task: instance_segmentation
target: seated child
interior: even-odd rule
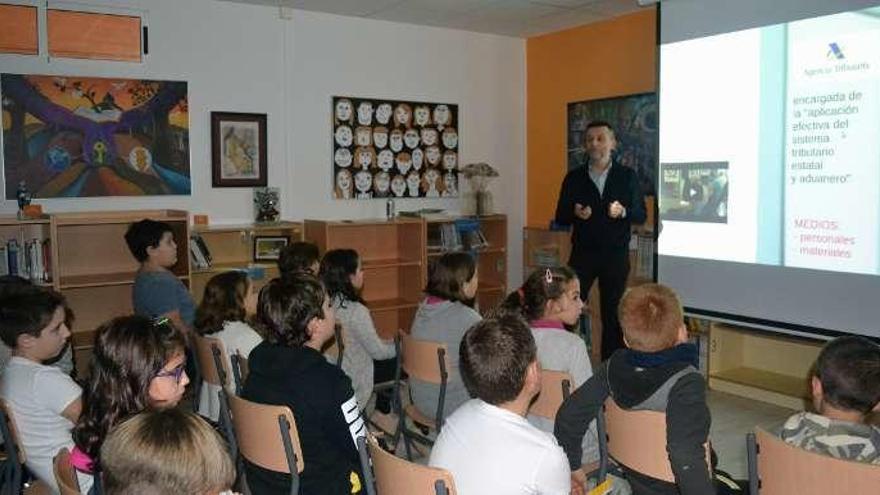
[[[65,300],[60,294],[48,289],[30,286],[6,293],[0,300],[0,337],[12,351],[12,357],[0,376],[0,397],[7,402],[19,431],[21,444],[26,453],[26,467],[40,480],[51,486],[54,492],[58,490],[53,471],[53,458],[61,448],[69,448],[73,446],[70,430],[81,415],[82,403],[82,390],[71,377],[56,367],[42,364],[63,351],[71,333],[65,323]],[[79,481],[86,490],[91,484],[91,478],[85,477]]]
[[[232,370],[231,355],[238,354],[247,358],[253,348],[261,342],[262,338],[247,322],[256,312],[257,293],[246,273],[241,271],[230,271],[215,275],[206,284],[202,300],[197,310],[195,329],[201,335],[219,339],[224,344],[228,369]],[[198,413],[216,422],[219,416],[220,406],[218,395],[219,387],[205,382],[201,386]],[[234,378],[229,376],[230,382]]]
[[[249,360],[249,375],[241,396],[253,402],[290,407],[295,418],[305,461],[300,480],[300,492],[312,495],[337,495],[361,492],[360,469],[356,440],[366,432],[350,380],[340,368],[329,363],[321,353],[322,346],[334,336],[335,316],[329,297],[318,279],[306,273],[297,273],[285,280],[273,279],[260,291],[257,319],[266,340],[252,350]],[[290,475],[267,470],[245,461],[246,478],[252,493],[265,495],[290,493]]]
[[[528,321],[537,346],[538,359],[542,369],[568,373],[572,377],[571,391],[578,389],[592,374],[591,363],[584,339],[566,329],[578,324],[584,305],[580,293],[580,282],[575,272],[567,265],[534,270],[519,290],[509,295],[502,305],[502,309],[520,313]],[[595,424],[591,424],[590,430],[584,438],[584,464],[596,461],[599,455]],[[549,433],[553,433],[553,420],[530,415],[528,419],[533,425]]]
[[[112,430],[101,448],[101,457],[103,461],[103,487],[105,495],[124,495],[128,494],[151,495],[219,495],[228,491],[235,481],[235,469],[224,442],[208,424],[195,415],[175,409],[143,412],[117,426]]]
[[[182,397],[189,380],[185,370],[184,338],[180,330],[167,319],[153,320],[140,316],[126,316],[113,319],[105,323],[97,330],[88,383],[85,390],[83,411],[73,431],[73,437],[76,445],[71,453],[73,466],[79,471],[91,474],[101,471],[100,449],[111,429],[131,416],[148,409],[163,409],[175,407]]]
[[[866,424],[866,417],[872,412],[880,411],[880,346],[862,337],[848,336],[835,339],[824,346],[817,360],[811,382],[813,401],[816,413],[802,412],[794,415],[785,422],[780,435],[782,439],[791,444],[814,452],[838,458],[880,465],[880,428]]]
[[[306,272],[317,276],[319,271],[320,255],[318,248],[315,244],[307,242],[299,241],[290,244],[281,249],[277,263],[279,268],[280,278],[285,279],[297,273]]]
[[[345,333],[344,352],[342,363],[342,368],[352,381],[359,405],[362,409],[367,407],[374,385],[374,360],[384,360],[395,358],[395,342],[382,340],[377,333],[372,317],[361,296],[364,283],[364,272],[357,252],[350,249],[335,249],[327,252],[321,263],[320,274],[331,300],[337,320],[343,327]],[[392,368],[390,376],[383,376],[380,382],[394,379]]]
[[[706,401],[706,383],[698,368],[698,352],[694,345],[686,343],[687,337],[681,304],[676,294],[670,288],[656,284],[646,284],[628,290],[621,301],[619,311],[624,340],[628,348],[618,350],[597,368],[594,375],[562,404],[556,419],[555,434],[566,453],[574,476],[581,480],[581,442],[589,423],[597,417],[606,399],[610,397],[623,409],[640,409],[664,412],[666,416],[669,460],[676,480],[675,485],[625,469],[625,474],[635,494],[711,495],[716,493],[716,487],[707,464],[704,445],[707,441],[710,427],[710,416]]]
[[[540,391],[541,385],[535,342],[524,320],[516,316],[509,315],[496,318],[488,318],[471,327],[465,334],[460,347],[460,371],[467,389],[474,398],[466,402],[447,419],[432,450],[428,465],[448,470],[452,473],[458,493],[464,495],[499,494],[514,495],[550,494],[569,495],[571,487],[570,473],[564,453],[552,436],[532,426],[525,418],[530,403]]]
[[[141,265],[137,273],[132,291],[134,313],[148,317],[166,317],[187,336],[192,329],[195,316],[195,304],[187,288],[170,269],[178,262],[177,246],[172,229],[167,223],[146,219],[130,225],[125,235],[125,239],[132,254]]]
[[[449,374],[444,405],[444,418],[470,398],[459,374],[458,349],[465,332],[483,318],[473,307],[474,300],[478,285],[478,276],[476,262],[471,254],[464,252],[449,252],[440,257],[429,270],[428,281],[425,290],[426,297],[418,306],[411,328],[411,335],[416,339],[447,344],[447,359],[450,364]],[[425,415],[433,417],[436,413],[440,390],[439,385],[423,382],[416,379],[410,379],[410,390],[413,403]]]

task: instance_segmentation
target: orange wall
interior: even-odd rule
[[[526,185],[527,207],[526,225],[534,227],[546,227],[553,216],[561,182],[566,171],[566,109],[569,102],[603,98],[654,91],[656,77],[655,10],[646,10],[607,21],[527,39],[527,181]]]

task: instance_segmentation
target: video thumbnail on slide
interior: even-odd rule
[[[727,223],[728,193],[728,162],[705,162],[701,163],[662,164],[661,205],[661,214],[664,219],[677,221],[723,223]]]

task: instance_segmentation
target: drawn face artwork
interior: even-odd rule
[[[348,148],[340,148],[336,150],[334,157],[334,161],[338,167],[346,168],[350,166],[352,162],[352,155]]]
[[[371,127],[361,126],[355,130],[355,141],[357,146],[372,146],[372,136]]]
[[[436,169],[430,168],[425,172],[424,176],[426,184],[426,197],[439,197],[439,192],[437,189],[437,182],[440,176],[440,173]]]
[[[415,148],[412,152],[411,156],[413,169],[417,171],[421,169],[424,161],[424,152],[419,148]]]
[[[437,144],[438,134],[437,130],[429,128],[427,129],[421,129],[421,136],[423,145],[427,146],[431,146]]]
[[[444,189],[443,196],[456,196],[459,194],[457,192],[456,175],[452,173],[447,173],[443,175]]]
[[[406,174],[410,169],[412,165],[410,153],[403,152],[398,154],[395,160],[398,169],[402,174]]]
[[[350,100],[346,99],[337,100],[335,107],[335,114],[337,121],[342,122],[350,122],[352,117],[352,104]]]
[[[385,196],[389,192],[390,186],[390,175],[386,172],[381,172],[376,175],[374,182],[374,190],[381,195]]]
[[[358,147],[355,153],[356,157],[356,166],[365,169],[370,168],[373,164],[375,155],[373,150],[368,147]]]
[[[377,159],[378,167],[384,171],[388,171],[393,167],[394,163],[394,156],[391,150],[385,149],[380,152]]]
[[[389,145],[392,151],[397,152],[401,151],[403,148],[403,133],[399,130],[395,130],[391,132],[389,139]]]
[[[412,172],[407,175],[406,182],[409,196],[414,197],[419,197],[420,175],[416,172]]]
[[[345,125],[342,125],[337,128],[335,132],[335,140],[338,145],[343,147],[347,147],[351,145],[353,137],[351,128]]]
[[[388,142],[388,132],[387,128],[383,127],[377,127],[373,129],[373,142],[376,148],[382,149],[386,147]]]
[[[434,166],[438,165],[441,159],[441,154],[438,146],[429,146],[426,150],[426,158],[428,165]]]
[[[385,125],[389,123],[392,113],[392,108],[391,104],[387,103],[381,103],[377,108],[375,113],[375,117],[378,123]]]
[[[360,193],[365,193],[371,189],[372,183],[372,176],[369,172],[365,170],[361,170],[355,174],[355,186]]]
[[[433,118],[434,124],[438,126],[445,126],[449,124],[451,115],[450,111],[448,106],[443,104],[437,105],[434,109]]]
[[[414,116],[415,124],[420,127],[423,127],[430,124],[431,114],[430,109],[426,106],[417,106],[414,111]]]
[[[406,104],[402,103],[397,106],[394,111],[394,117],[396,125],[405,127],[409,127],[411,122],[412,116],[412,112],[410,106]]]
[[[358,105],[357,112],[357,117],[359,125],[367,125],[371,124],[372,120],[373,110],[373,106],[372,102],[362,102]]]
[[[458,142],[458,136],[457,131],[453,128],[446,128],[442,134],[442,141],[444,146],[449,149],[456,149]]]
[[[406,192],[406,180],[403,175],[395,175],[391,182],[390,186],[391,190],[396,197],[403,197]]]
[[[457,166],[457,156],[456,152],[452,151],[447,151],[443,153],[442,162],[443,160],[443,168],[447,170],[454,170]]]
[[[350,199],[352,190],[352,178],[351,173],[347,170],[343,170],[338,172],[336,178],[336,184],[343,199]]]
[[[405,131],[403,138],[404,142],[408,148],[413,149],[417,147],[420,141],[419,133],[417,130],[410,128]]]

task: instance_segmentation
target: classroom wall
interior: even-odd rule
[[[215,224],[252,221],[252,191],[248,188],[211,188],[209,117],[211,111],[268,113],[269,185],[281,187],[283,218],[371,218],[384,216],[384,201],[339,201],[331,199],[331,95],[346,95],[459,103],[460,162],[486,161],[498,168],[501,176],[494,185],[496,210],[509,215],[509,274],[511,285],[520,281],[525,155],[525,43],[522,39],[292,10],[293,20],[280,19],[278,8],[209,0],[91,0],[89,4],[146,12],[150,30],[150,54],[143,64],[134,64],[0,55],[0,72],[187,80],[189,84],[190,138],[192,195],[171,197],[54,199],[39,200],[47,211],[68,211],[161,208],[179,208],[208,215]],[[438,207],[458,213],[461,199],[398,200],[397,210]],[[14,214],[16,202],[1,200],[0,214]]]
[[[553,216],[560,186],[567,169],[566,156],[567,140],[566,119],[567,103],[654,91],[656,75],[655,34],[656,16],[654,10],[644,10],[602,22],[531,38],[526,41],[527,175],[526,199],[527,205],[526,225],[533,227],[546,227]]]

